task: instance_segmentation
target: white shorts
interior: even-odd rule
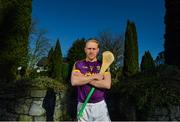
[[[111,121],[109,115],[106,103],[103,99],[102,101],[101,101],[97,103],[87,103],[87,104],[83,112],[83,116],[79,119],[78,118],[78,122],[87,121],[107,121],[107,122]],[[77,111],[79,111],[82,105],[83,104],[79,102],[77,107]]]

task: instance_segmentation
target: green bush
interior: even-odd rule
[[[62,76],[64,81],[67,81],[68,79],[68,78],[69,74],[68,76],[69,72],[68,73],[69,69],[69,64],[67,63],[63,63],[62,66]]]
[[[137,119],[142,120],[146,120],[149,113],[149,112],[153,112],[157,107],[162,108],[168,108],[173,105],[180,105],[180,76],[180,71],[177,67],[166,65],[162,65],[158,67],[157,67],[154,72],[148,73],[149,74],[141,72],[131,77],[126,78],[121,81],[114,84],[111,91],[110,90],[111,98],[115,100],[113,101],[119,101],[118,106],[116,106],[116,115],[117,111],[122,114],[129,114],[131,113],[125,112],[121,112],[127,110],[131,104],[132,102],[135,107],[137,116]],[[115,98],[112,98],[115,94]]]
[[[60,82],[57,81],[57,80],[50,78],[46,76],[41,76],[32,80],[32,86],[44,89],[45,88],[52,88],[56,91],[62,91],[66,89],[66,86]]]

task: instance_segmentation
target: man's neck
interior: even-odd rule
[[[93,62],[97,61],[97,58],[92,59],[92,60],[88,58],[86,58],[86,61]]]

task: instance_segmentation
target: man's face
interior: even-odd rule
[[[87,43],[86,44],[85,50],[86,56],[89,60],[92,60],[96,58],[99,51],[98,44],[94,42],[89,42]]]

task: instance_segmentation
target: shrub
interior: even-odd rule
[[[122,114],[131,114],[127,112],[121,112],[124,111],[128,110],[132,102],[136,109],[136,113],[139,120],[141,119],[143,120],[147,119],[149,112],[153,112],[157,107],[162,108],[168,108],[173,105],[180,105],[180,90],[179,92],[180,86],[180,71],[177,67],[166,65],[161,65],[155,69],[155,71],[148,74],[143,72],[141,72],[131,77],[126,78],[121,81],[114,84],[112,89],[111,92],[111,96],[118,95],[118,97],[114,98],[113,97],[114,101],[119,101],[118,106],[115,107],[118,108],[118,112]],[[125,118],[128,119],[130,118]]]
[[[42,89],[45,88],[52,88],[56,91],[61,91],[65,90],[66,86],[60,82],[57,81],[57,80],[50,78],[46,76],[41,76],[32,80],[32,86],[42,88]]]

